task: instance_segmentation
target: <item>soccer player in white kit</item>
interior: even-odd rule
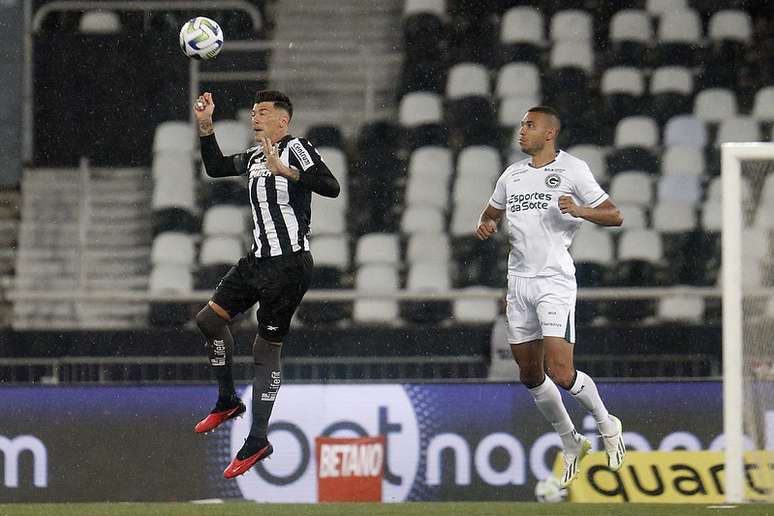
[[[575,233],[584,219],[603,226],[621,226],[623,219],[620,211],[599,185],[585,162],[556,148],[556,139],[562,126],[556,110],[546,106],[538,106],[529,110],[522,119],[517,138],[522,151],[531,157],[510,165],[498,179],[494,192],[480,218],[475,234],[478,239],[485,240],[492,236],[504,214],[509,231],[511,249],[509,257],[507,305],[508,341],[520,371],[520,379],[534,397],[537,407],[559,435],[562,441],[564,469],[560,483],[565,488],[578,476],[580,463],[591,448],[590,440],[576,432],[556,385],[563,387],[595,418],[607,454],[609,467],[616,472],[622,466],[625,453],[620,419],[609,414],[592,379],[573,365],[574,331],[574,314],[577,288],[573,261],[568,251]]]

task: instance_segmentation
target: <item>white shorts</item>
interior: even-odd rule
[[[575,342],[575,306],[577,291],[577,286],[574,276],[555,275],[551,276],[525,277],[508,275],[507,307],[508,331],[508,342],[513,345],[541,339],[545,336],[560,337],[571,343]]]

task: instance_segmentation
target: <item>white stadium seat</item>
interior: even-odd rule
[[[120,17],[115,12],[107,10],[94,10],[83,13],[79,21],[79,32],[86,34],[115,34],[120,32],[122,28]]]
[[[448,208],[449,200],[448,188],[444,182],[426,174],[417,174],[409,177],[406,187],[404,204],[407,208],[416,207],[431,207],[444,211]]]
[[[404,17],[415,14],[433,14],[439,17],[445,17],[446,13],[446,0],[406,0],[403,7],[403,15]]]
[[[466,199],[455,204],[454,210],[452,210],[449,232],[452,237],[473,237],[474,232],[478,218],[489,200],[489,196],[483,200],[471,199]]]
[[[645,92],[645,84],[642,71],[635,67],[628,67],[623,66],[619,67],[608,68],[603,74],[600,89],[602,95],[621,94],[627,94],[637,97],[641,97]]]
[[[346,206],[336,199],[313,195],[312,198],[312,210],[311,230],[314,235],[328,234],[340,234],[346,232]]]
[[[652,228],[662,233],[674,233],[687,232],[696,229],[697,224],[695,206],[675,201],[668,202],[660,202],[656,204],[653,210],[652,217],[653,222]]]
[[[235,264],[244,254],[244,250],[242,240],[234,236],[212,236],[203,240],[200,251],[199,258],[200,265],[226,264]]]
[[[651,15],[660,16],[673,11],[681,11],[687,9],[687,0],[647,0],[645,3],[645,10]]]
[[[451,284],[449,276],[448,263],[417,262],[410,265],[406,282],[406,289],[414,291],[444,291],[451,288]]]
[[[732,91],[724,88],[711,88],[700,91],[696,96],[694,102],[694,115],[699,119],[706,122],[718,123],[726,119],[737,115],[738,111],[736,96]]]
[[[652,181],[651,176],[644,172],[632,171],[628,171],[619,173],[613,177],[610,186],[610,195],[616,202],[621,203],[638,204],[643,206],[647,206],[651,205],[653,200],[652,189]]]
[[[235,120],[220,120],[214,123],[214,129],[217,141],[223,154],[227,156],[242,153],[254,143],[254,138],[250,126],[241,121]]]
[[[355,257],[355,263],[357,266],[371,264],[385,264],[393,266],[400,262],[400,248],[398,235],[394,234],[380,233],[370,233],[360,237],[356,244]]]
[[[502,44],[523,43],[542,44],[545,40],[543,28],[545,26],[542,13],[535,8],[523,6],[524,7],[514,7],[506,11],[502,18],[500,36],[500,40]]]
[[[615,134],[615,147],[619,148],[628,147],[635,147],[652,148],[658,146],[659,136],[658,125],[653,118],[645,116],[631,116],[623,119],[617,124]]]
[[[195,259],[194,243],[192,235],[186,233],[171,231],[160,233],[154,238],[151,251],[151,263],[155,265],[160,264],[172,264],[182,266],[189,266],[193,264]]]
[[[619,243],[618,256],[619,260],[642,260],[655,263],[661,261],[663,257],[663,246],[661,238],[657,231],[645,229],[630,229],[622,232]]]
[[[740,10],[728,9],[730,10],[721,10],[714,13],[709,20],[708,35],[709,39],[715,41],[732,40],[744,43],[749,43],[752,39],[752,21],[748,13]]]
[[[660,299],[657,312],[657,319],[667,322],[697,323],[701,322],[704,311],[704,301],[700,296],[684,295],[669,295]]]
[[[451,150],[445,147],[435,146],[425,146],[417,149],[412,152],[409,158],[408,169],[408,177],[421,176],[430,177],[436,180],[438,184],[442,187],[448,188],[449,182],[453,173],[453,159]]]
[[[575,145],[567,149],[567,153],[580,159],[586,162],[595,178],[599,182],[603,182],[608,179],[607,172],[607,166],[603,148],[595,145],[583,144]]]
[[[314,257],[315,266],[326,267],[334,267],[343,270],[349,269],[350,263],[350,249],[347,235],[322,235],[312,237],[310,244]]]
[[[774,122],[774,86],[768,86],[760,89],[755,95],[752,116],[757,120],[769,123]]]
[[[401,218],[400,227],[403,234],[410,235],[415,233],[444,232],[444,217],[441,209],[427,206],[410,206],[405,209]]]
[[[448,235],[441,233],[415,233],[409,239],[406,254],[406,263],[411,264],[425,262],[440,264],[447,264],[451,257],[451,252]]]
[[[462,297],[455,299],[453,306],[453,316],[456,322],[464,324],[474,324],[489,323],[493,321],[497,315],[498,309],[498,303],[497,299],[480,298],[479,297]],[[487,292],[487,289],[479,287],[470,287],[463,289],[463,294],[468,293],[473,295],[479,293]]]
[[[657,198],[659,202],[664,201],[672,201],[686,203],[691,206],[698,204],[701,200],[702,195],[701,178],[697,175],[673,174],[660,177],[657,184]]]
[[[157,126],[154,134],[153,148],[153,152],[168,151],[183,153],[193,153],[195,146],[195,133],[189,122],[183,121],[169,121],[161,123]]]
[[[489,73],[486,67],[477,63],[459,63],[451,67],[448,72],[448,76],[446,86],[446,97],[449,99],[458,99],[470,96],[488,96],[490,92],[490,82]]]
[[[667,11],[660,17],[658,29],[658,38],[659,42],[670,43],[689,43],[700,44],[702,37],[701,20],[698,13],[694,10],[690,9]]]
[[[551,50],[549,58],[550,66],[552,69],[569,67],[579,68],[590,74],[594,72],[594,52],[590,41],[581,41],[563,40],[554,44]]]
[[[665,127],[663,142],[665,146],[678,145],[689,145],[697,147],[705,147],[708,142],[708,134],[707,129],[704,123],[693,115],[678,115],[668,120]]]
[[[193,277],[191,271],[176,264],[157,264],[152,268],[148,283],[150,291],[156,293],[166,291],[188,292],[193,290]]]
[[[553,41],[565,40],[576,41],[591,41],[593,38],[593,22],[592,17],[588,12],[581,10],[570,9],[557,12],[552,17],[550,23],[550,36]]]
[[[649,45],[653,38],[652,30],[649,17],[644,10],[634,9],[626,9],[616,12],[612,17],[610,23],[610,40],[613,42],[630,41],[634,41]]]
[[[355,283],[355,289],[373,294],[380,292],[389,292],[397,290],[399,286],[398,274],[395,265],[381,264],[361,266],[356,272]],[[355,322],[364,323],[394,324],[398,317],[398,303],[394,300],[372,299],[362,297],[355,301],[353,309],[353,318]]]
[[[498,98],[513,97],[534,97],[539,96],[541,91],[540,72],[535,64],[527,62],[507,63],[499,70],[495,92]]]
[[[749,116],[737,116],[725,119],[720,123],[716,138],[715,145],[719,147],[722,143],[733,142],[750,142],[761,141],[761,135],[759,126],[757,120]]]
[[[667,147],[662,155],[661,166],[661,171],[662,175],[689,175],[700,176],[704,173],[705,167],[705,159],[703,149],[695,146],[683,145],[678,144]]]
[[[586,231],[578,231],[573,240],[570,251],[574,261],[579,263],[586,262],[596,263],[606,265],[612,265],[614,258],[614,251],[611,232],[599,229],[591,229]]]
[[[210,208],[204,213],[202,225],[202,233],[206,236],[228,235],[241,236],[247,231],[247,227],[246,212],[244,208],[230,205],[218,205]]]
[[[495,147],[480,145],[464,147],[457,156],[456,169],[457,177],[473,177],[481,181],[486,182],[493,183],[503,171],[503,166],[501,157],[499,152]]]
[[[694,80],[691,71],[687,68],[680,66],[665,66],[655,69],[651,77],[650,86],[650,93],[653,95],[664,93],[678,93],[684,95],[692,95],[694,88]]]
[[[443,119],[443,113],[441,97],[437,94],[429,92],[412,92],[406,94],[401,100],[399,110],[399,121],[401,126],[411,128],[430,123],[441,123]]]
[[[527,110],[540,104],[540,99],[535,96],[519,96],[517,97],[507,97],[502,99],[498,111],[498,121],[501,126],[508,127],[518,127],[527,111]]]
[[[162,151],[154,155],[151,167],[152,179],[157,180],[163,176],[178,178],[184,182],[188,176],[193,180],[194,174],[194,168],[192,155],[174,152]]]
[[[642,204],[626,203],[623,202],[617,205],[624,217],[624,225],[620,227],[614,227],[608,229],[616,233],[630,229],[643,229],[648,227],[648,223],[646,209]]]

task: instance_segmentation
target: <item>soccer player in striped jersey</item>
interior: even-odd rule
[[[326,197],[337,197],[341,188],[311,142],[288,134],[293,112],[292,102],[283,92],[263,90],[256,93],[252,113],[252,123],[256,144],[242,153],[224,157],[217,143],[212,120],[215,105],[211,93],[205,93],[196,100],[194,111],[198,124],[201,155],[207,174],[212,177],[248,176],[248,192],[254,224],[252,249],[222,278],[209,302],[196,316],[196,322],[205,337],[209,360],[219,384],[219,396],[213,411],[196,425],[195,432],[202,433],[212,430],[222,423],[243,413],[246,409],[237,396],[232,375],[233,338],[229,328],[230,319],[260,302],[257,315],[259,327],[253,346],[255,373],[253,384],[252,427],[244,445],[224,472],[224,477],[232,478],[242,474],[274,451],[267,438],[268,422],[281,381],[281,347],[294,313],[310,284],[313,266],[308,237],[311,219],[311,196],[313,192]]]
[[[590,440],[577,433],[564,405],[557,384],[566,390],[595,418],[611,469],[617,471],[623,463],[625,451],[620,420],[609,414],[592,379],[573,365],[575,300],[577,290],[574,265],[568,250],[573,237],[583,220],[604,226],[621,226],[623,219],[620,211],[597,182],[585,162],[555,147],[561,124],[558,114],[550,107],[538,106],[529,110],[522,119],[518,135],[521,150],[531,157],[508,166],[497,182],[495,189],[479,220],[476,237],[485,241],[495,232],[500,221],[504,218],[509,230],[511,248],[508,267],[507,332],[512,353],[519,366],[521,382],[529,389],[540,411],[559,435],[562,441],[564,469],[560,483],[564,488],[578,476],[580,463],[591,447]]]

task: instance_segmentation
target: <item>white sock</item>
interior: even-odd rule
[[[576,440],[574,426],[562,401],[560,392],[552,380],[546,375],[545,380],[542,384],[528,390],[532,395],[539,410],[559,435],[565,449],[575,446]]]
[[[572,396],[594,417],[601,434],[607,436],[615,434],[617,430],[615,425],[610,418],[607,410],[599,395],[597,388],[591,377],[581,371],[576,371],[576,379],[569,391]]]

